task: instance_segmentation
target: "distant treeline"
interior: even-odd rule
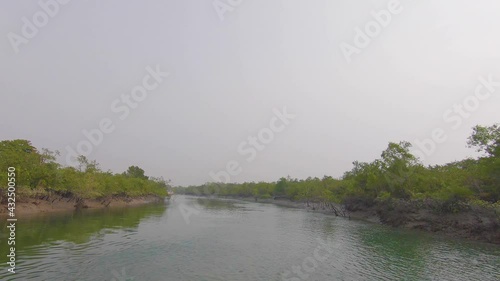
[[[468,138],[467,143],[469,147],[474,147],[479,151],[484,153],[484,157],[476,159],[468,159],[443,165],[424,166],[417,157],[410,153],[411,144],[409,142],[389,143],[387,149],[383,151],[380,158],[368,163],[355,161],[352,170],[345,172],[343,176],[338,179],[326,176],[321,179],[317,178],[308,178],[304,180],[300,180],[289,178],[281,178],[276,182],[240,183],[209,183],[199,186],[179,187],[175,188],[175,193],[197,195],[237,196],[261,198],[287,198],[291,200],[309,202],[326,202],[345,203],[355,201],[360,201],[369,204],[379,200],[431,200],[437,202],[442,202],[443,211],[458,211],[460,207],[471,203],[489,205],[493,204],[500,205],[500,128],[498,124],[489,127],[479,126],[474,127],[472,135]]]
[[[60,152],[45,149],[39,150],[27,140],[6,140],[0,142],[0,191],[5,190],[8,183],[8,167],[15,167],[15,178],[19,196],[35,196],[52,192],[80,198],[98,198],[112,196],[128,196],[133,197],[149,195],[166,196],[169,183],[162,178],[145,177],[144,170],[136,166],[129,167],[127,171],[120,174],[115,174],[109,171],[102,171],[96,161],[89,161],[84,155],[77,158],[79,164],[78,168],[70,167],[64,167],[55,161]]]

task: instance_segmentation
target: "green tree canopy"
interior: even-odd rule
[[[491,156],[500,156],[500,124],[496,124],[491,126],[482,126],[478,125],[473,128],[473,133],[468,139],[467,143],[469,147],[476,147],[478,152],[484,152]]]
[[[137,166],[130,166],[124,174],[124,175],[129,177],[143,179],[147,180],[149,178],[145,175],[145,171],[141,168]]]

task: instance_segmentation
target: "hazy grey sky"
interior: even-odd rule
[[[15,1],[1,0],[0,5],[0,80],[0,139],[30,139],[36,147],[61,150],[63,164],[67,146],[75,148],[79,142],[86,139],[81,130],[98,129],[102,118],[109,118],[115,129],[94,146],[88,158],[98,160],[103,169],[121,172],[131,165],[140,165],[149,175],[169,177],[177,185],[197,184],[212,180],[208,173],[225,170],[228,161],[237,161],[241,167],[241,173],[231,177],[231,181],[272,181],[287,175],[300,178],[328,175],[337,176],[350,169],[353,160],[370,161],[377,158],[390,141],[426,139],[439,127],[448,138],[423,160],[425,164],[443,163],[475,155],[473,150],[466,148],[466,138],[475,124],[489,125],[500,121],[500,85],[490,85],[494,92],[486,98],[486,85],[480,89],[483,99],[475,106],[473,96],[482,78],[500,82],[500,2],[495,0],[471,1],[401,1],[398,10],[362,49],[355,41],[356,28],[363,30],[375,18],[371,11],[378,12],[398,3],[387,1],[224,0],[188,1],[181,0],[149,1],[97,0],[56,2],[47,0],[46,13],[37,1]],[[238,145],[268,126],[274,115],[273,110],[285,108],[296,117],[250,161],[238,151]],[[171,73],[125,117],[112,108],[114,101],[131,92],[148,75],[147,66],[154,70],[158,64],[161,71]],[[341,47],[344,42],[357,49],[348,62]],[[465,101],[475,110],[459,113],[452,107]],[[40,26],[36,32],[28,28],[24,17],[32,24],[36,21]]]

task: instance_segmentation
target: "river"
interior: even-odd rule
[[[430,234],[393,228],[371,223],[267,204],[229,200],[176,196],[166,203],[124,209],[88,210],[72,213],[42,215],[19,218],[16,229],[16,274],[7,272],[7,258],[6,223],[2,226],[0,280],[107,280],[120,281],[135,280],[215,281],[286,280],[294,281],[305,280],[451,280],[500,280],[500,246],[447,238]]]

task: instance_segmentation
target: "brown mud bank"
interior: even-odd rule
[[[66,211],[72,211],[82,209],[100,209],[114,207],[122,207],[137,206],[145,204],[163,202],[164,198],[152,195],[138,197],[118,196],[113,196],[95,199],[91,199],[79,198],[70,194],[58,194],[56,195],[49,195],[33,197],[16,198],[17,200],[15,210],[16,216],[23,215],[29,215],[43,213],[48,213]],[[0,203],[0,216],[8,216],[8,208],[6,200],[2,200]]]
[[[440,234],[453,237],[496,244],[500,244],[500,213],[495,209],[469,205],[464,203],[460,204],[451,204],[432,201],[408,201],[398,200],[378,201],[354,200],[346,200],[345,206],[349,213],[350,217],[376,222],[391,226],[424,231]]]

